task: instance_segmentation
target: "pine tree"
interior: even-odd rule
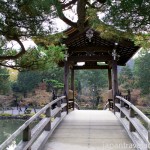
[[[137,84],[138,87],[142,89],[142,93],[145,94],[149,94],[150,92],[150,54],[148,50],[142,50],[140,54],[139,53],[139,57],[135,60],[135,74],[136,74],[138,79]]]

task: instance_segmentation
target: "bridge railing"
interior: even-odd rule
[[[40,110],[33,116],[28,120],[21,126],[5,141],[0,145],[0,150],[2,150],[9,146],[15,139],[16,137],[22,133],[23,133],[22,140],[16,147],[15,150],[31,150],[31,149],[35,150],[42,149],[42,148],[47,141],[50,136],[66,114],[67,110],[67,105],[66,101],[65,96],[62,96],[51,102],[44,107]],[[46,117],[42,119],[31,129],[31,124],[40,117],[41,114],[45,114],[46,116]],[[53,104],[57,104],[57,106],[55,109],[51,110],[51,107]]]
[[[125,128],[136,147],[137,149],[146,150],[150,148],[150,119],[146,116],[136,107],[131,103],[124,98],[120,96],[116,96],[115,111],[116,116],[117,116]],[[128,105],[128,107],[125,106]]]

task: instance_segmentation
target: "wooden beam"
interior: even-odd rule
[[[96,56],[72,56],[68,57],[68,61],[72,61],[75,62],[73,61],[77,62],[81,62],[92,61],[103,62],[108,61],[112,59],[110,55],[102,55],[98,56],[94,55]]]
[[[93,52],[91,51],[98,52],[110,52],[111,54],[113,47],[111,46],[106,46],[101,45],[97,46],[88,46],[80,47],[72,48],[71,46],[71,49],[68,49],[68,52]]]
[[[87,69],[108,69],[108,65],[99,65],[93,66],[89,66],[83,65],[85,66],[74,66],[73,68],[74,70]]]

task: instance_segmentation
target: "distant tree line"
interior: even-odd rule
[[[142,94],[145,95],[150,93],[150,58],[149,60],[150,56],[149,50],[141,50],[138,57],[136,58],[134,62],[134,66],[132,70],[128,65],[122,68],[119,74],[119,84],[123,86],[126,89],[141,89]]]
[[[9,77],[9,73],[7,69],[1,67],[0,70],[0,84],[1,82],[0,90],[0,94],[6,94],[10,91],[11,87],[14,92],[19,92],[26,96],[26,93],[30,92],[41,82],[46,81],[47,83],[48,88],[54,87],[57,91],[57,86],[59,89],[59,87],[63,88],[63,75],[64,71],[63,68],[60,68],[56,66],[53,66],[46,70],[28,71],[23,71],[18,73],[18,76],[16,81],[14,82],[10,82]],[[148,50],[142,50],[139,54],[139,55],[134,61],[134,65],[133,69],[128,66],[122,67],[121,71],[119,73],[119,85],[126,89],[134,89],[138,88],[142,90],[142,94],[149,94],[150,92],[150,54]],[[94,85],[95,90],[108,87],[108,81],[107,70],[78,70],[80,71],[75,71],[75,85],[76,89],[80,94],[82,93],[82,89],[87,88],[92,89]]]

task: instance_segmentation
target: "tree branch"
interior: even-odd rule
[[[1,61],[6,60],[14,59],[14,60],[20,57],[24,54],[26,53],[26,52],[25,48],[23,44],[17,36],[16,38],[12,39],[15,40],[17,43],[18,41],[18,43],[21,47],[21,51],[17,54],[13,56],[9,56],[3,55],[5,56],[0,56],[0,60],[3,60]]]
[[[20,71],[24,69],[28,69],[28,70],[32,69],[33,71],[33,68],[32,67],[36,64],[34,63],[38,61],[34,61],[29,64],[22,65],[16,64],[13,65],[8,62],[9,63],[4,62],[6,63],[0,62],[0,66],[7,67]]]
[[[72,27],[78,28],[77,27],[77,23],[73,22],[64,16],[64,14],[60,16],[59,16],[62,21],[64,21],[64,22]]]
[[[76,3],[77,1],[78,0],[73,0],[71,1],[66,4],[62,4],[62,9],[66,9],[65,8],[70,6],[71,5]]]
[[[101,6],[98,7],[94,5],[98,3],[96,0],[95,3],[94,1],[91,5],[88,1],[87,4],[90,8],[97,9],[97,10],[103,8],[101,7],[105,6],[105,3],[102,3]]]
[[[73,22],[67,18],[65,16],[63,12],[63,8],[62,10],[63,7],[61,3],[59,3],[60,7],[58,10],[58,7],[55,6],[56,9],[58,14],[59,18],[67,24],[71,26],[72,27],[73,27],[77,28],[77,23]]]

